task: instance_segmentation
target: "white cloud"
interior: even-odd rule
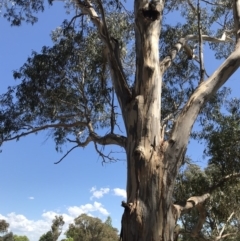
[[[29,197],[27,198],[31,200],[32,200],[36,199],[35,198],[31,196]]]
[[[104,209],[102,204],[98,202],[95,202],[92,204],[89,203],[84,205],[78,206],[73,206],[68,208],[68,211],[71,216],[76,217],[84,213],[88,214],[88,215],[92,212],[97,212],[97,211],[104,215],[109,215],[109,213],[105,208]]]
[[[90,192],[92,193],[92,197],[91,195],[90,200],[94,199],[92,198],[98,198],[98,199],[103,197],[103,195],[109,193],[110,189],[108,188],[101,188],[98,190],[97,191],[96,187],[92,187],[90,190]]]
[[[119,196],[120,196],[126,199],[126,190],[118,188],[115,188],[113,189],[114,195]]]
[[[0,214],[0,219],[6,220],[10,225],[9,231],[11,231],[15,234],[20,235],[25,235],[32,241],[38,241],[41,235],[45,233],[50,230],[53,219],[57,216],[62,215],[64,219],[65,223],[63,228],[61,237],[59,237],[59,241],[64,238],[64,234],[68,227],[70,223],[73,223],[75,218],[84,213],[92,217],[94,212],[94,216],[103,215],[108,217],[109,213],[100,202],[94,202],[93,204],[89,203],[84,205],[76,206],[71,206],[67,208],[66,212],[43,211],[41,219],[37,220],[29,220],[26,216],[12,212],[6,215]]]
[[[51,222],[49,222],[46,220],[30,220],[28,219],[23,215],[12,212],[12,213],[7,214],[6,216],[0,215],[0,219],[5,219],[10,225],[10,230],[8,231],[12,231],[14,234],[23,235],[27,235],[30,240],[37,241],[41,235],[48,231],[50,226],[51,226]]]

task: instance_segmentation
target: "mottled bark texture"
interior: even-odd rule
[[[151,1],[139,0],[134,0],[135,26],[136,52],[136,70],[134,87],[130,89],[125,78],[119,55],[118,42],[109,35],[102,6],[100,0],[96,1],[100,7],[100,17],[96,12],[90,2],[74,0],[83,13],[89,15],[99,32],[100,37],[106,46],[109,66],[111,70],[111,76],[116,95],[121,109],[126,130],[126,138],[111,135],[103,139],[92,134],[89,136],[99,143],[105,140],[107,144],[118,144],[126,149],[127,157],[127,201],[122,203],[124,210],[122,220],[121,241],[176,241],[178,235],[175,229],[176,222],[182,212],[194,207],[199,211],[199,220],[191,236],[196,236],[200,230],[205,220],[204,202],[211,195],[207,193],[197,197],[192,197],[187,200],[185,206],[173,205],[172,200],[173,189],[176,177],[183,160],[192,127],[201,109],[208,100],[228,79],[240,65],[239,28],[239,1],[233,1],[236,38],[236,49],[226,60],[208,79],[201,82],[177,118],[174,126],[168,139],[163,139],[164,131],[161,125],[161,90],[162,76],[165,70],[170,67],[177,53],[182,50],[189,54],[188,40],[199,39],[199,36],[190,35],[185,37],[179,35],[179,41],[167,57],[159,61],[159,39],[161,31],[161,24],[164,5],[164,0]],[[229,41],[225,37],[218,39],[202,34],[201,40],[216,42]]]

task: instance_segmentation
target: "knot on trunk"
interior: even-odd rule
[[[137,161],[142,161],[146,159],[145,152],[145,148],[142,146],[137,146],[134,152],[134,159]]]
[[[161,19],[160,18],[160,8],[159,4],[155,1],[151,1],[151,2],[142,8],[142,13],[145,19],[153,21]]]

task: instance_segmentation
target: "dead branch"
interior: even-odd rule
[[[196,57],[193,52],[191,48],[187,45],[187,42],[190,40],[199,40],[199,36],[197,35],[187,35],[186,37],[182,38],[179,39],[178,43],[175,44],[175,45],[169,53],[160,63],[160,69],[163,74],[171,65],[173,61],[176,57],[177,53],[180,52],[180,51],[183,47],[188,58],[189,59],[196,59]],[[231,38],[227,37],[226,33],[224,32],[221,38],[217,38],[206,35],[201,35],[203,41],[218,43],[225,42],[231,42],[233,41]]]
[[[116,158],[111,156],[112,152],[111,152],[107,155],[105,154],[100,150],[99,149],[96,142],[94,142],[94,146],[96,151],[102,159],[102,163],[113,162],[115,162],[119,160],[119,159]]]
[[[54,163],[54,164],[58,164],[71,152],[76,148],[80,146],[77,145],[73,147],[68,151],[67,152],[60,160]]]

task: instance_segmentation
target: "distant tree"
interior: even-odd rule
[[[7,231],[9,227],[9,223],[8,223],[4,220],[0,220],[0,233],[4,233],[7,232]]]
[[[64,223],[63,216],[55,216],[55,218],[52,222],[51,230],[53,239],[53,241],[56,241],[61,234],[62,232],[62,228],[65,222]]]
[[[53,219],[51,227],[51,230],[44,234],[40,237],[39,241],[56,241],[61,234],[62,232],[62,228],[65,222],[64,223],[63,216],[55,216],[55,219]]]
[[[78,241],[82,240],[87,241],[117,241],[119,240],[118,231],[117,229],[112,227],[111,224],[111,218],[109,217],[104,223],[98,218],[91,217],[85,214],[82,214],[74,220],[74,224],[70,224],[68,229],[65,233],[68,239],[72,237],[73,241]]]
[[[48,232],[44,234],[40,237],[39,241],[53,241],[53,235],[51,231],[48,231]]]
[[[180,219],[180,224],[176,230],[181,238],[185,241],[210,240],[214,241],[225,240],[240,240],[240,150],[240,99],[232,99],[224,104],[225,113],[221,114],[218,110],[213,111],[212,115],[204,125],[203,130],[196,133],[196,137],[200,140],[205,139],[206,143],[206,147],[204,152],[208,162],[207,166],[203,169],[196,165],[190,163],[182,169],[177,178],[176,185],[174,192],[174,199],[183,202],[190,196],[195,197],[199,192],[212,194],[206,204],[197,204],[197,209],[190,212],[184,212]],[[189,232],[199,225],[203,225],[200,233],[199,229],[197,233]],[[199,212],[202,213],[199,220]]]
[[[29,241],[29,238],[28,237],[24,235],[25,236],[15,235],[13,237],[14,241]]]
[[[10,223],[8,223],[4,220],[0,220],[0,233],[6,233],[2,236],[0,236],[0,241],[14,241],[13,238],[13,234],[12,232],[8,232],[9,224]]]

